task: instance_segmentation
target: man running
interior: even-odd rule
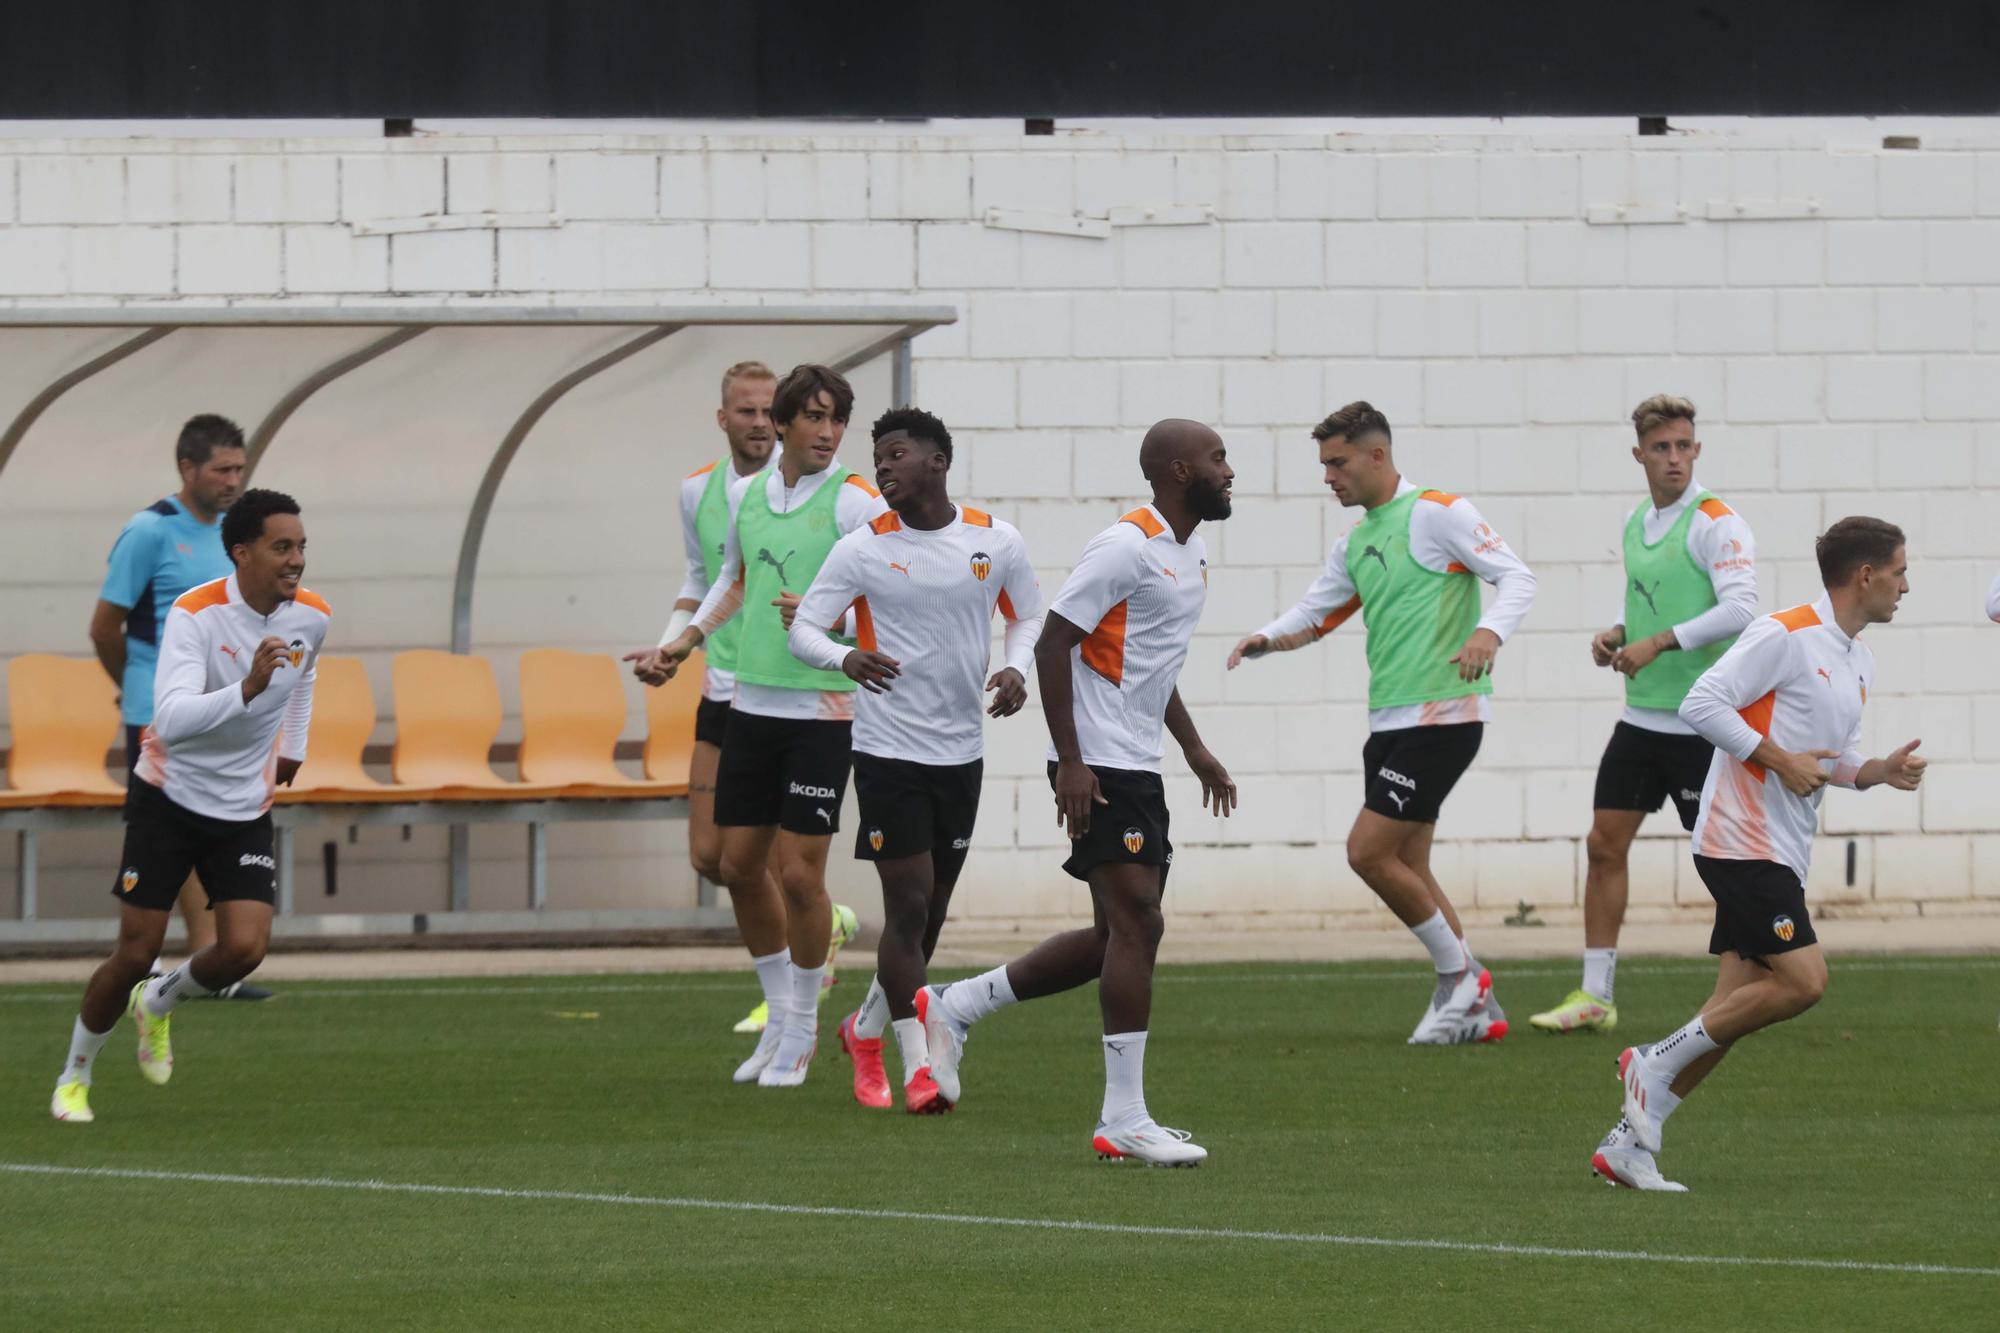
[[[1412,1045],[1497,1041],[1508,1031],[1488,973],[1475,960],[1454,907],[1430,870],[1430,850],[1441,805],[1477,754],[1490,709],[1493,658],[1532,606],[1537,580],[1469,501],[1448,492],[1419,489],[1399,475],[1387,418],[1364,400],[1337,410],[1312,430],[1327,483],[1342,505],[1364,507],[1365,515],[1333,548],[1324,570],[1298,603],[1231,651],[1227,670],[1266,652],[1291,650],[1315,642],[1360,610],[1367,628],[1370,737],[1362,752],[1365,803],[1347,838],[1348,863],[1427,948],[1437,973],[1432,999],[1409,1040]],[[1482,617],[1478,582],[1495,584],[1498,596]]]
[[[163,1085],[172,1074],[169,1015],[182,1000],[211,995],[243,979],[262,961],[271,931],[276,879],[270,806],[276,785],[290,784],[306,754],[316,663],[331,616],[326,603],[301,585],[306,540],[295,501],[275,491],[247,490],[223,518],[221,538],[236,572],[189,590],[169,610],[159,648],[153,720],[142,732],[139,761],[129,789],[122,868],[112,892],[120,901],[119,939],[88,985],[51,1106],[55,1119],[81,1123],[94,1119],[88,1097],[93,1062],[123,1011],[129,1010],[138,1030],[137,1061],[146,1080]],[[191,870],[197,872],[217,918],[217,939],[163,977],[145,979],[164,937],[172,906]]]
[[[138,512],[126,523],[112,549],[105,580],[88,631],[100,663],[119,687],[128,773],[138,764],[140,732],[152,719],[160,631],[174,602],[191,588],[229,574],[233,566],[219,536],[218,522],[241,489],[246,463],[243,433],[233,421],[215,414],[201,414],[184,423],[176,442],[175,459],[181,482],[180,490]],[[215,941],[215,921],[192,877],[178,895],[190,957]],[[258,1000],[269,998],[270,991],[243,982],[228,987],[218,998]]]
[[[734,1080],[772,1088],[802,1085],[817,1044],[817,1009],[831,935],[832,907],[825,888],[825,867],[848,777],[855,682],[841,672],[811,669],[791,655],[785,621],[837,540],[887,510],[876,488],[834,460],[854,403],[845,377],[825,366],[796,366],[776,388],[771,411],[781,439],[778,463],[747,491],[726,536],[722,563],[690,626],[659,652],[659,671],[670,677],[694,649],[741,612],[734,697],[727,721],[716,778],[715,821],[720,830],[720,869],[771,1014],[755,1050],[736,1070]]]
[[[1757,614],[1753,535],[1743,519],[1695,480],[1695,464],[1703,449],[1695,434],[1695,405],[1664,393],[1645,400],[1631,413],[1638,440],[1632,454],[1644,470],[1651,498],[1629,514],[1623,532],[1623,601],[1620,621],[1591,639],[1592,660],[1625,676],[1626,708],[1601,759],[1596,781],[1584,895],[1584,947],[1582,984],[1552,1010],[1531,1016],[1531,1025],[1544,1031],[1612,1030],[1618,1021],[1614,993],[1616,948],[1628,900],[1628,853],[1645,817],[1671,798],[1684,828],[1692,830],[1714,748],[1679,717],[1678,708],[1695,680],[1715,663]]]
[[[876,975],[860,1008],[840,1023],[841,1044],[853,1064],[855,1099],[864,1106],[886,1110],[892,1098],[882,1060],[883,1030],[893,1020],[902,1062],[905,1110],[914,1115],[951,1109],[930,1073],[927,1041],[915,1004],[971,842],[983,776],[982,686],[995,695],[988,713],[1005,718],[1021,710],[1042,616],[1039,585],[1019,532],[977,509],[953,505],[946,491],[953,444],[944,423],[927,411],[900,407],[884,414],[873,425],[875,479],[891,511],[840,540],[821,567],[791,623],[790,645],[795,657],[820,670],[840,670],[862,687],[855,704],[853,769],[859,812],[855,856],[875,863],[883,887],[884,919]],[[1005,666],[988,678],[992,619],[996,610],[1006,619]],[[851,606],[856,613],[858,646],[850,647],[829,637],[836,620]]]
[[[1812,843],[1825,786],[1917,790],[1926,766],[1913,739],[1882,759],[1864,759],[1858,751],[1862,712],[1876,679],[1872,653],[1857,640],[1866,625],[1890,622],[1908,586],[1905,536],[1896,526],[1875,518],[1851,517],[1835,523],[1817,540],[1816,553],[1825,592],[1817,601],[1756,619],[1718,663],[1693,684],[1679,714],[1715,747],[1693,835],[1694,864],[1716,905],[1710,952],[1720,958],[1715,990],[1696,1017],[1659,1042],[1625,1050],[1619,1059],[1624,1115],[1593,1154],[1592,1167],[1608,1181],[1633,1188],[1678,1191],[1685,1187],[1663,1179],[1651,1154],[1660,1152],[1664,1122],[1739,1039],[1806,1012],[1822,997],[1829,973],[1804,900]]]
[[[770,411],[777,377],[760,361],[743,361],[723,373],[717,423],[725,435],[728,450],[722,458],[689,474],[681,484],[680,509],[686,572],[666,628],[655,647],[626,654],[636,677],[651,687],[668,679],[659,662],[660,649],[681,635],[713,584],[721,567],[728,530],[751,482],[768,468],[775,437]],[[714,821],[715,780],[723,734],[735,686],[734,671],[740,622],[730,621],[703,644],[704,672],[689,773],[688,820],[689,860],[698,876],[720,884],[720,836]],[[762,1032],[769,1007],[760,999],[736,1031]],[[834,940],[843,943],[842,923],[852,932],[852,909],[836,906]],[[768,892],[774,900],[779,894],[774,882]]]
[[[1098,979],[1107,1087],[1091,1145],[1101,1158],[1190,1167],[1208,1155],[1186,1132],[1159,1127],[1146,1106],[1143,1083],[1155,957],[1163,929],[1161,902],[1173,852],[1161,773],[1161,726],[1172,733],[1202,788],[1204,805],[1225,818],[1237,803],[1236,787],[1221,763],[1205,748],[1177,691],[1177,678],[1205,600],[1208,564],[1198,524],[1230,516],[1232,474],[1220,436],[1200,423],[1169,418],[1152,426],[1140,447],[1140,467],[1154,491],[1152,504],[1132,511],[1090,542],[1048,610],[1036,649],[1037,678],[1052,740],[1048,768],[1058,819],[1072,845],[1063,869],[1090,885],[1094,925],[1056,935],[1019,959],[969,980],[918,991],[917,1008],[925,1026],[932,1072],[944,1101],[957,1103],[964,1041],[970,1025],[1008,1003],[1053,995]]]

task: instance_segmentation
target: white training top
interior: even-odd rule
[[[709,475],[718,464],[710,464],[689,474],[680,485],[680,506],[686,573],[675,599],[701,602],[709,591],[704,554],[698,529],[698,512],[709,483]],[[705,665],[703,697],[726,703],[732,699],[735,687],[733,672]],[[736,472],[733,465],[725,482],[725,498],[732,523],[751,482],[764,471],[747,475]],[[661,647],[672,640],[670,636],[662,636]]]
[[[741,682],[737,685],[731,705],[740,711],[773,718],[847,720],[854,716],[853,692],[840,690],[802,690]],[[706,636],[735,614],[741,605],[742,554],[734,516],[742,501],[735,501],[722,564],[693,621]],[[889,509],[874,486],[852,471],[835,500],[835,526],[839,535],[849,534]],[[768,504],[774,513],[788,513],[807,503],[837,467],[837,462],[816,473],[802,475],[795,486],[786,487],[781,470],[775,464],[765,472]]]
[[[1986,613],[1992,621],[2000,622],[2000,575],[1997,575],[1988,593],[1986,604]]]
[[[1537,582],[1535,576],[1467,499],[1454,495],[1448,504],[1418,503],[1410,513],[1409,554],[1421,567],[1444,574],[1457,564],[1497,588],[1497,594],[1476,625],[1494,633],[1503,643],[1513,634],[1533,604]],[[1347,566],[1347,533],[1336,541],[1320,576],[1311,584],[1299,602],[1257,632],[1269,640],[1272,651],[1285,651],[1315,642],[1361,609],[1358,593]],[[1414,727],[1491,721],[1490,696],[1484,694],[1369,710],[1371,733]],[[1404,478],[1395,491],[1396,498],[1419,489]]]
[[[153,723],[144,729],[135,777],[161,789],[172,802],[199,815],[237,822],[255,819],[270,807],[275,790],[276,760],[305,758],[317,660],[330,620],[329,605],[304,587],[266,618],[243,601],[235,574],[194,587],[175,602],[167,617],[155,681]],[[274,634],[291,648],[262,693],[245,705],[241,689],[260,641]]]
[[[1749,760],[1764,738],[1793,753],[1820,748],[1840,752],[1829,773],[1832,784],[1852,788],[1864,760],[1858,752],[1861,716],[1874,675],[1873,653],[1839,629],[1828,596],[1815,602],[1756,619],[1716,664],[1698,679],[1681,706],[1680,716],[1717,748],[1703,790],[1692,850],[1715,859],[1773,861],[1789,866],[1803,882],[1807,876],[1822,791],[1804,798],[1793,795],[1775,774]]]
[[[950,523],[935,532],[909,528],[893,510],[839,540],[803,598],[788,636],[793,655],[814,668],[838,671],[850,649],[829,636],[830,627],[852,605],[858,647],[887,654],[903,667],[885,694],[856,690],[853,747],[856,752],[932,765],[962,765],[982,758],[984,694],[991,647],[991,621],[996,609],[1006,620],[1006,664],[1030,678],[1043,615],[1040,590],[1022,538],[1013,525],[961,506]]]
[[[1071,655],[1074,724],[1083,761],[1094,766],[1155,772],[1161,768],[1163,719],[1205,601],[1207,573],[1205,545],[1197,530],[1182,544],[1157,509],[1149,505],[1131,512],[1092,539],[1048,609],[1088,633]]]
[[[1696,650],[1738,634],[1756,617],[1758,596],[1754,562],[1755,550],[1753,534],[1744,519],[1728,506],[1713,502],[1697,510],[1687,534],[1686,548],[1693,562],[1708,574],[1718,605],[1672,628],[1682,651]],[[1627,514],[1625,524],[1629,524],[1633,512],[1643,509],[1643,537],[1650,546],[1662,539],[1701,490],[1692,475],[1680,498],[1662,509],[1645,502]],[[1622,714],[1625,721],[1646,730],[1664,734],[1694,735],[1675,710],[1637,708],[1627,703]],[[1611,624],[1623,625],[1625,612],[1623,579]]]

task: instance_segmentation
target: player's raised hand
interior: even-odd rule
[[[266,690],[276,669],[282,665],[289,665],[289,648],[284,640],[274,635],[264,637],[255,650],[249,671],[242,683],[241,689],[246,704]]]
[[[1480,628],[1475,630],[1458,652],[1448,660],[1458,667],[1461,680],[1468,682],[1477,681],[1488,673],[1501,644],[1497,635],[1489,629]]]
[[[1615,626],[1598,633],[1591,639],[1591,654],[1594,665],[1601,667],[1611,666],[1619,649],[1624,646],[1625,634],[1623,626]]]
[[[986,690],[994,692],[994,697],[987,711],[989,715],[997,718],[1010,716],[1020,711],[1025,704],[1027,696],[1026,684],[1022,672],[1008,666],[995,674],[987,681]]]
[[[1081,839],[1089,830],[1093,805],[1108,805],[1095,773],[1079,759],[1065,759],[1058,762],[1054,785],[1058,825],[1065,828],[1069,839]]]
[[[1191,770],[1201,783],[1204,808],[1211,809],[1217,817],[1227,818],[1239,802],[1237,787],[1220,761],[1206,748],[1185,752],[1185,757]]]
[[[779,608],[782,624],[789,631],[795,618],[796,611],[802,599],[798,594],[785,591],[772,601],[772,605]]]
[[[1913,739],[1884,758],[1882,762],[1884,770],[1883,781],[1898,790],[1910,791],[1918,788],[1927,767],[1927,759],[1914,753],[1921,743],[1920,739]]]
[[[843,673],[870,692],[880,694],[891,692],[890,682],[901,674],[900,664],[893,658],[873,650],[853,649],[844,657],[842,664]]]
[[[1270,650],[1269,638],[1261,634],[1253,634],[1236,643],[1226,662],[1226,670],[1233,670],[1247,658],[1255,658],[1263,655]]]
[[[1839,759],[1839,751],[1825,749],[1815,749],[1802,752],[1779,751],[1779,757],[1767,766],[1776,770],[1784,786],[1795,795],[1802,797],[1809,796],[1827,784],[1830,775],[1821,767],[1820,760]]]

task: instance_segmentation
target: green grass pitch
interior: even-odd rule
[[[1405,964],[1177,967],[1161,972],[1147,1091],[1162,1122],[1193,1130],[1213,1156],[1191,1172],[1097,1162],[1088,1145],[1102,1084],[1094,988],[1008,1010],[982,1024],[967,1050],[965,1103],[952,1115],[918,1119],[857,1108],[832,1029],[867,974],[857,957],[823,1013],[821,1054],[804,1090],[762,1091],[728,1082],[748,1043],[727,1030],[754,996],[747,977],[700,976],[291,984],[269,1005],[194,1004],[176,1014],[177,1075],[165,1089],[141,1082],[125,1022],[99,1059],[92,1126],[56,1125],[45,1108],[74,1012],[75,987],[0,987],[0,1324],[15,1327],[273,1328],[1004,1328],[1989,1326],[2000,1303],[2000,959],[1835,959],[1829,998],[1811,1015],[1744,1043],[1669,1125],[1662,1166],[1693,1193],[1643,1196],[1594,1182],[1586,1163],[1617,1110],[1616,1051],[1678,1025],[1708,991],[1706,963],[1630,961],[1620,972],[1621,1032],[1551,1038],[1527,1029],[1525,1016],[1575,985],[1568,960],[1499,968],[1497,988],[1518,1026],[1499,1047],[1413,1050],[1403,1042],[1431,988],[1420,959]],[[462,1193],[362,1189],[360,1182],[451,1187]],[[743,1211],[699,1204],[799,1205],[820,1211]],[[21,1166],[161,1174],[34,1174]]]

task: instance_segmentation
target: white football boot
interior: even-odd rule
[[[940,1001],[943,988],[927,985],[916,992],[915,1000],[918,1016],[924,1026],[929,1054],[929,1070],[943,1100],[953,1106],[959,1102],[962,1090],[959,1069],[964,1049],[966,1029],[951,1019]]]
[[[1664,1096],[1670,1093],[1671,1080],[1649,1062],[1647,1053],[1639,1047],[1625,1049],[1618,1059],[1618,1071],[1623,1090],[1623,1113],[1631,1126],[1639,1147],[1649,1152],[1658,1152],[1661,1148],[1663,1124],[1662,1106]]]
[[[780,1021],[767,1023],[760,1034],[758,1042],[751,1056],[738,1066],[733,1076],[733,1082],[740,1084],[757,1082],[764,1071],[771,1064],[777,1053],[783,1035],[784,1023]]]
[[[810,1028],[786,1023],[774,1057],[757,1077],[758,1086],[766,1088],[789,1088],[802,1086],[817,1048],[817,1021]]]
[[[1148,1114],[1142,1113],[1138,1116],[1115,1125],[1098,1124],[1093,1137],[1093,1147],[1100,1159],[1113,1161],[1134,1160],[1150,1166],[1189,1167],[1197,1165],[1207,1157],[1207,1150],[1191,1142],[1190,1132],[1160,1127]]]
[[[1484,970],[1475,972],[1469,967],[1455,974],[1437,974],[1437,984],[1429,1006],[1408,1040],[1408,1044],[1458,1044],[1481,1039],[1475,1035],[1474,1015],[1490,997],[1491,973]]]

